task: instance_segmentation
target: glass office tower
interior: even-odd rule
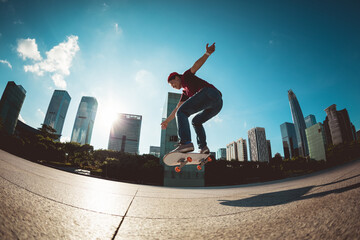
[[[304,121],[305,119],[306,128],[308,128],[316,124],[317,123],[316,120],[315,116],[311,114],[309,115],[306,117],[305,117]]]
[[[298,145],[297,143],[297,139],[295,131],[295,127],[293,123],[290,123],[286,122],[282,124],[281,123],[280,127],[282,138],[284,153],[285,160],[286,159],[291,159],[291,158],[299,155]]]
[[[7,82],[7,84],[0,101],[0,118],[3,129],[5,132],[11,135],[14,133],[15,129],[21,109],[26,95],[26,90],[20,85],[16,85],[14,81]]]
[[[56,130],[55,134],[61,136],[62,131],[65,119],[67,112],[71,99],[71,98],[67,91],[61,90],[55,90],[52,97],[45,117],[44,124],[50,126]]]
[[[77,113],[71,138],[71,142],[77,142],[83,145],[84,144],[90,144],[93,128],[94,123],[97,111],[98,104],[97,100],[93,97],[84,96],[81,100]]]
[[[108,149],[110,150],[123,152],[135,154],[139,154],[139,145],[141,126],[142,120],[142,116],[138,115],[127,114],[119,113],[116,120],[114,122],[111,129],[109,138]]]
[[[299,103],[296,97],[296,96],[291,89],[288,91],[288,95],[291,111],[292,116],[295,128],[295,129],[299,151],[299,155],[305,157],[308,155],[308,149],[305,132],[306,126],[302,111],[300,107]]]

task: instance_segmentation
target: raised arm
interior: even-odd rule
[[[202,66],[206,61],[211,54],[215,51],[215,43],[213,43],[210,47],[208,46],[209,44],[206,45],[206,52],[203,56],[198,59],[190,69],[193,74],[195,74]]]

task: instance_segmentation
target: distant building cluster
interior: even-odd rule
[[[335,145],[346,142],[350,142],[359,138],[360,131],[356,132],[355,127],[351,122],[346,108],[337,112],[335,103],[324,110],[327,116],[323,123],[317,123],[315,115],[311,114],[304,118],[299,102],[293,91],[289,89],[288,96],[293,123],[286,122],[280,125],[284,154],[284,158],[288,159],[299,156],[304,157],[309,157],[315,160],[326,160],[326,149],[331,144]],[[221,148],[218,150],[217,159],[225,159],[229,161],[234,160],[242,162],[247,161],[247,149],[249,149],[249,161],[256,162],[268,162],[272,157],[270,140],[266,140],[265,128],[256,127],[248,131],[248,148],[245,140],[241,137],[238,141],[227,144],[226,148]],[[224,151],[226,152],[226,157],[221,153]]]
[[[139,144],[142,116],[129,114],[118,114],[118,117],[112,126],[109,136],[108,150],[120,151],[135,154],[139,154]],[[21,109],[26,96],[26,91],[21,85],[17,85],[11,81],[7,85],[0,101],[0,118],[3,129],[10,135],[14,134],[16,128],[23,132],[29,132],[36,133],[37,131],[19,120],[18,120]],[[76,116],[71,137],[71,142],[76,142],[83,145],[90,144],[98,106],[98,103],[95,97],[83,96],[80,102]],[[50,101],[43,124],[51,127],[55,130],[54,134],[58,136],[58,142],[60,139],[67,112],[70,104],[71,98],[68,92],[64,90],[55,90]]]

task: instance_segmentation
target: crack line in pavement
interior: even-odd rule
[[[30,190],[26,189],[26,188],[15,183],[7,179],[2,176],[0,176],[0,178],[1,178],[18,187],[39,197],[46,199],[50,201],[70,207],[90,212],[106,215],[118,217],[123,217],[122,215],[109,213],[102,212],[89,209],[87,209],[75,206],[70,204],[64,203],[54,199],[44,196]]]
[[[122,218],[121,222],[120,223],[113,236],[112,240],[114,240],[124,220],[132,204],[132,203],[134,200],[137,194],[138,190],[137,190],[133,197],[133,198],[130,203],[123,217]]]

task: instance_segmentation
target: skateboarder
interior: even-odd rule
[[[219,113],[223,104],[221,92],[211,84],[196,76],[195,73],[199,70],[209,57],[215,50],[215,42],[209,48],[209,44],[206,45],[206,53],[196,61],[192,67],[181,75],[175,72],[171,73],[168,78],[168,83],[175,89],[184,89],[179,102],[176,107],[166,120],[161,123],[162,129],[166,129],[169,122],[173,120],[176,116],[178,130],[179,146],[172,151],[177,152],[190,152],[194,150],[194,147],[191,138],[190,128],[188,119],[191,114],[199,113],[192,119],[192,124],[195,130],[197,137],[197,143],[201,153],[209,153],[210,151],[207,145],[205,131],[203,125],[204,123]]]

